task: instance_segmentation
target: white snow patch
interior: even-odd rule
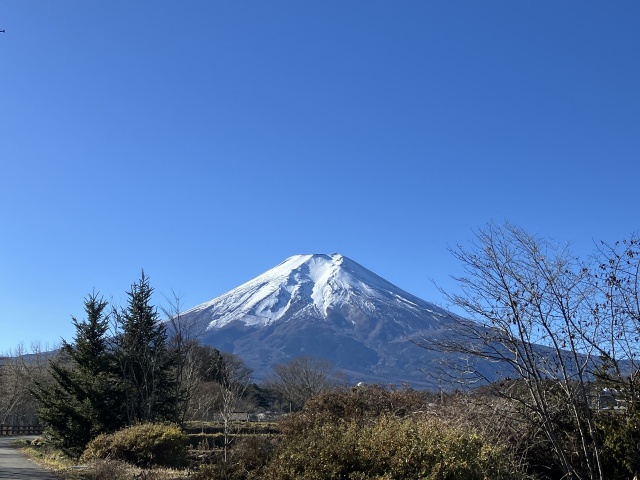
[[[369,313],[375,313],[376,309],[410,309],[415,313],[432,311],[436,316],[441,316],[436,307],[405,292],[351,260],[339,254],[295,255],[266,272],[215,299],[197,306],[185,312],[199,314],[207,317],[210,311],[209,328],[219,328],[237,319],[248,325],[264,326],[276,322],[286,315],[290,316],[294,309],[303,309],[310,308],[326,317],[330,308],[348,304]]]

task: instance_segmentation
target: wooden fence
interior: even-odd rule
[[[0,425],[0,436],[15,435],[40,435],[43,431],[43,427],[40,425]]]

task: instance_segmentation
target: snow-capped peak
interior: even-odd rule
[[[292,256],[273,268],[255,278],[211,301],[197,306],[183,314],[196,315],[202,321],[206,321],[209,329],[220,328],[237,320],[249,326],[261,326],[297,318],[314,318],[325,321],[332,312],[340,311],[349,318],[348,312],[361,312],[364,316],[385,311],[391,320],[400,316],[405,318],[408,310],[414,318],[425,318],[425,314],[432,319],[447,316],[446,312],[405,292],[357,263],[335,252],[334,254],[312,254]],[[396,313],[402,311],[402,316]]]

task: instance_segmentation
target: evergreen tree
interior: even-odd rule
[[[39,415],[54,443],[73,456],[79,456],[88,442],[97,434],[114,430],[123,425],[124,415],[122,397],[115,373],[114,357],[109,347],[107,334],[108,328],[108,316],[103,313],[108,304],[94,293],[85,298],[86,321],[72,320],[77,332],[73,343],[63,342],[59,356],[50,363],[51,382],[47,384],[37,383],[34,393],[40,404]]]
[[[173,390],[172,370],[173,362],[167,348],[167,334],[165,325],[160,322],[157,310],[151,303],[153,289],[143,271],[140,280],[132,285],[131,290],[127,292],[128,298],[127,307],[116,313],[116,321],[120,331],[116,338],[116,349],[125,396],[128,424],[139,422],[169,419],[173,415],[175,400]]]

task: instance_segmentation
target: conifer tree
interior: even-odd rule
[[[83,322],[72,318],[76,331],[76,335],[73,343],[63,342],[59,356],[50,363],[51,382],[47,384],[37,383],[34,393],[40,404],[39,415],[54,443],[73,456],[79,456],[88,442],[99,433],[108,432],[121,427],[124,421],[124,415],[122,397],[115,372],[114,357],[108,342],[108,316],[104,313],[108,303],[94,293],[85,298],[85,308],[86,318]]]
[[[132,285],[131,290],[127,292],[128,298],[127,307],[116,313],[116,321],[119,331],[116,337],[116,348],[125,397],[128,424],[139,422],[169,419],[174,411],[173,381],[171,376],[172,360],[167,349],[167,334],[165,325],[160,322],[158,311],[151,303],[153,290],[149,282],[149,278],[142,272],[140,280]]]

